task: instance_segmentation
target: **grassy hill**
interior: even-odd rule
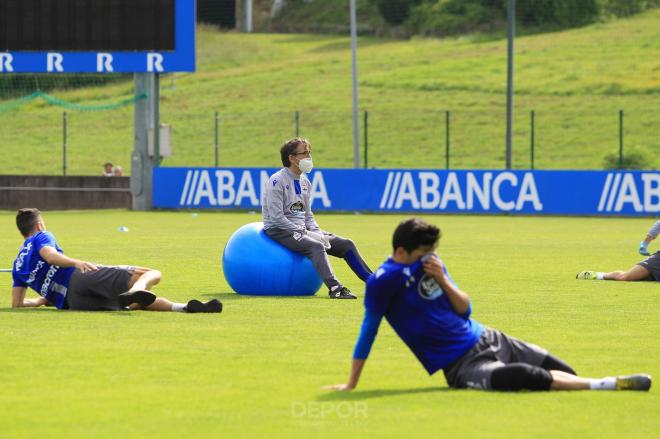
[[[315,163],[321,167],[350,167],[353,161],[349,38],[343,36],[242,34],[218,32],[209,28],[199,28],[197,73],[170,75],[163,78],[161,119],[174,127],[174,156],[163,161],[166,166],[213,166],[213,113],[220,111],[220,165],[225,166],[278,166],[278,144],[295,134],[294,113],[300,111],[300,134],[310,138],[315,148]],[[529,168],[530,110],[536,110],[536,168],[601,169],[604,155],[618,151],[618,110],[625,109],[625,148],[645,153],[649,168],[660,168],[658,125],[660,101],[660,10],[654,10],[637,16],[569,31],[521,37],[516,42],[516,74],[514,167]],[[457,38],[397,40],[368,37],[360,38],[359,61],[361,110],[369,110],[369,167],[444,168],[444,111],[451,111],[451,166],[457,168],[500,168],[504,167],[506,58],[506,39],[474,36]],[[0,132],[4,151],[0,173],[37,173],[56,174],[61,172],[61,109],[36,101],[12,111],[0,112]],[[98,174],[107,159],[127,167],[133,142],[133,107],[111,112],[69,112],[68,167],[69,174]],[[132,94],[132,83],[128,82],[74,91],[52,92],[59,98],[84,104],[110,103]]]

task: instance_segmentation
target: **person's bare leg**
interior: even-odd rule
[[[550,390],[625,390],[648,391],[651,386],[651,377],[645,374],[641,374],[625,376],[607,377],[598,379],[590,378],[584,378],[569,374],[565,372],[556,370],[551,370],[550,372],[553,378],[553,382],[551,383]]]
[[[140,309],[151,311],[173,311],[173,307],[174,303],[165,298],[157,297],[155,301],[150,305],[146,307],[142,308],[139,304],[135,303],[130,305],[129,308],[131,310],[142,310]]]
[[[172,311],[173,302],[172,302],[165,298],[159,297],[154,301],[155,302],[145,308],[146,310],[153,311]]]
[[[567,373],[562,371],[555,370],[551,370],[550,372],[553,378],[553,381],[550,388],[552,390],[586,390],[590,389],[590,385],[588,379],[583,378],[573,375]]]
[[[650,277],[650,272],[645,268],[639,265],[635,265],[635,266],[625,272],[621,271],[616,271],[607,273],[603,273],[603,279],[607,280],[628,281],[639,281],[647,279]]]
[[[141,267],[136,267],[133,272],[129,281],[128,288],[129,286],[129,292],[144,290],[149,290],[160,282],[162,275],[160,271],[153,269]]]
[[[151,311],[168,311],[198,313],[218,313],[222,311],[222,304],[216,299],[203,303],[197,300],[192,300],[187,303],[175,303],[163,297],[156,297],[154,302],[144,307],[137,303],[133,303],[129,305],[129,309],[134,310],[141,309]],[[148,268],[140,267],[136,267],[133,272],[128,285],[129,289],[128,293],[132,293],[138,291],[148,291],[154,286],[160,282],[162,275],[160,271]]]

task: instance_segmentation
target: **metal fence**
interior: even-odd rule
[[[317,167],[353,167],[351,111],[335,112],[305,110],[271,113],[247,112],[204,112],[178,110],[165,106],[160,119],[173,127],[173,156],[163,160],[164,166],[279,166],[279,145],[288,138],[302,136],[311,139]],[[446,110],[422,111],[410,108],[397,110],[365,110],[361,112],[361,166],[367,168],[500,169],[504,167],[504,114],[491,111]],[[654,169],[659,167],[660,138],[652,128],[657,125],[657,115],[651,111],[641,113],[615,109],[583,114],[566,110],[560,114],[542,109],[517,110],[514,136],[513,167],[517,169],[600,169],[619,166]],[[101,174],[103,164],[108,161],[124,167],[125,175],[130,173],[129,159],[133,144],[132,110],[130,106],[112,111],[98,112],[63,111],[59,108],[45,107],[25,118],[20,111],[0,115],[0,135],[3,139],[3,160],[0,164],[0,174],[91,175]],[[24,151],[31,151],[30,156],[24,156]]]

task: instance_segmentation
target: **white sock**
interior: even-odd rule
[[[184,312],[185,310],[186,304],[180,303],[173,303],[172,306],[172,311],[177,312]]]
[[[616,378],[612,377],[606,377],[601,379],[589,379],[590,390],[616,390]]]
[[[602,272],[598,272],[596,273],[597,279],[598,280],[604,280],[604,273]]]

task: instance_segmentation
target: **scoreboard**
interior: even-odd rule
[[[195,0],[0,0],[0,73],[145,72],[195,71]]]

